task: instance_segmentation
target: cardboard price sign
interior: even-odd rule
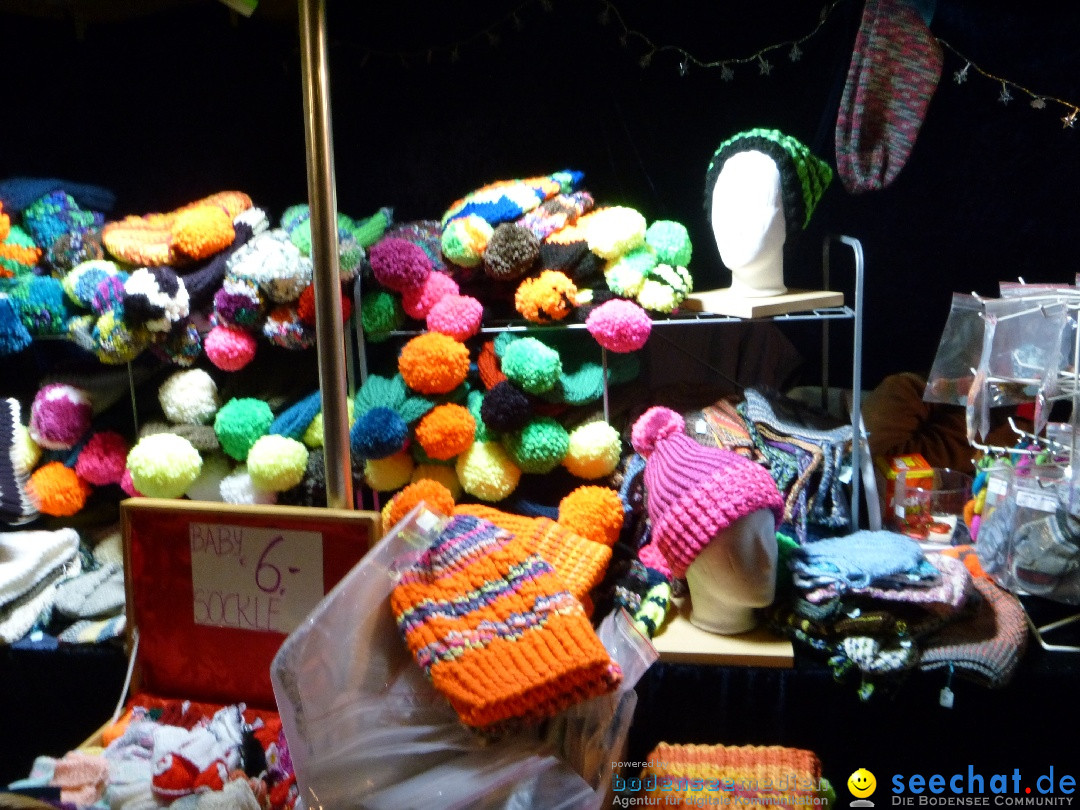
[[[255,708],[272,708],[275,702],[269,675],[270,662],[287,635],[296,628],[378,539],[380,526],[378,513],[305,507],[234,505],[207,502],[135,498],[120,504],[125,546],[129,628],[139,629],[138,669],[141,690],[154,695],[220,703],[244,702]]]
[[[198,624],[287,634],[297,627],[323,597],[322,532],[253,528],[235,524],[191,522],[189,526],[191,550],[194,621]]]

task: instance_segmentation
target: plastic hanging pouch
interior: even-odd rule
[[[272,664],[271,676],[299,787],[302,806],[310,808],[406,810],[410,808],[565,808],[571,810],[600,808],[604,804],[611,765],[625,744],[636,697],[632,687],[657,656],[651,644],[634,630],[625,612],[607,616],[597,633],[624,676],[617,692],[573,706],[542,727],[505,735],[494,742],[463,726],[450,704],[428,681],[400,638],[389,603],[396,576],[440,532],[444,521],[420,505],[396,526],[338,584],[284,642]]]

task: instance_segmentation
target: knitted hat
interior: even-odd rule
[[[144,326],[151,331],[166,332],[175,323],[186,317],[190,311],[190,298],[184,282],[171,268],[163,266],[136,269],[124,283],[123,304],[124,321],[130,326]]]
[[[492,225],[515,220],[535,208],[542,202],[560,193],[573,192],[583,179],[583,173],[566,169],[548,176],[539,176],[521,179],[495,181],[471,192],[451,205],[441,219],[444,228],[454,220],[472,215],[478,216]]]
[[[930,101],[936,89],[943,66],[943,51],[915,4],[902,0],[869,0],[865,4],[840,105],[835,134],[837,171],[846,190],[855,193],[885,188],[895,179],[910,155]]]
[[[706,806],[719,797],[736,804],[808,810],[819,805],[828,805],[835,797],[831,785],[823,778],[820,760],[813,751],[779,746],[672,744],[661,742],[647,757],[641,780],[649,802],[687,808]]]
[[[236,191],[223,191],[201,199],[167,213],[155,213],[144,216],[129,216],[121,220],[107,223],[102,232],[102,242],[111,255],[128,263],[144,266],[172,265],[177,266],[209,257],[230,245],[234,239],[233,219],[251,207],[252,201],[246,194]]]
[[[612,555],[611,547],[607,544],[593,540],[548,517],[533,517],[512,513],[484,504],[463,504],[452,507],[453,514],[469,515],[489,522],[525,541],[547,562],[551,565],[572,595],[584,602],[592,589],[598,586],[603,579]]]
[[[0,523],[16,524],[32,520],[38,516],[38,511],[26,490],[29,470],[19,463],[19,432],[21,432],[21,411],[19,401],[14,398],[2,398],[0,402]]]
[[[788,234],[806,227],[816,207],[833,176],[832,170],[825,162],[813,155],[807,147],[795,138],[773,129],[756,128],[736,134],[721,143],[711,158],[706,175],[705,198],[706,211],[711,210],[713,191],[725,161],[734,154],[746,151],[759,151],[773,159],[779,171],[785,218]]]
[[[580,603],[569,592],[553,568],[526,541],[486,521],[466,514],[452,517],[433,545],[403,572],[391,595],[391,604],[400,632],[419,664],[469,727],[492,728],[514,721],[537,722],[579,702],[614,690],[621,680],[621,672],[598,639]]]
[[[653,541],[670,566],[673,575],[681,579],[697,555],[723,530],[739,519],[760,509],[771,509],[778,523],[782,518],[783,498],[769,474],[763,467],[733,452],[703,447],[685,434],[683,418],[673,410],[659,406],[648,409],[633,425],[631,438],[634,449],[647,459],[644,476]]]
[[[919,665],[922,670],[954,668],[958,674],[992,688],[1003,686],[1010,681],[1026,649],[1028,630],[1024,609],[1018,599],[986,578],[975,578],[972,583],[979,596],[974,614],[951,623],[923,643]]]
[[[594,199],[588,191],[581,190],[570,194],[559,194],[543,202],[538,207],[527,213],[517,223],[532,232],[540,241],[569,225],[574,224],[579,217],[593,208],[595,204]]]

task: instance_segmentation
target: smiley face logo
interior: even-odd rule
[[[850,775],[847,783],[849,791],[858,798],[866,798],[873,794],[876,788],[876,779],[873,773],[864,768],[860,768]]]

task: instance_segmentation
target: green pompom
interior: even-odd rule
[[[636,297],[640,290],[649,272],[655,268],[658,262],[657,256],[649,246],[641,246],[627,253],[608,265],[604,272],[606,282],[610,290],[617,295],[630,298]]]
[[[484,392],[477,389],[469,392],[466,403],[467,408],[474,419],[476,424],[476,428],[474,436],[474,441],[490,441],[496,438],[484,422],[481,415],[481,408],[484,398]]]
[[[520,430],[506,435],[503,440],[506,449],[517,466],[525,473],[545,474],[551,471],[560,464],[566,456],[570,444],[569,435],[564,427],[551,417],[539,417]]]
[[[251,448],[260,437],[266,435],[273,421],[273,414],[268,404],[264,401],[252,398],[233,398],[219,409],[215,417],[214,430],[223,451],[238,461],[245,461]]]
[[[553,388],[559,381],[563,369],[559,353],[536,338],[526,337],[513,342],[506,348],[501,361],[501,370],[508,378],[526,393],[541,394]]]
[[[405,314],[398,296],[385,289],[378,289],[362,294],[360,312],[362,328],[366,339],[375,343],[386,340],[389,334],[399,328],[405,322]]]
[[[685,266],[689,264],[692,256],[692,244],[687,229],[679,222],[668,220],[660,220],[651,224],[646,231],[645,238],[646,242],[655,252],[661,263],[677,266]]]

